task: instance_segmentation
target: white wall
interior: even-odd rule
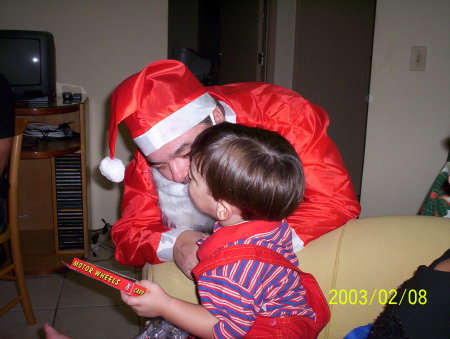
[[[361,198],[363,216],[390,215],[409,215],[416,214],[427,192],[446,161],[448,148],[445,143],[450,134],[450,46],[449,42],[450,24],[450,2],[446,0],[378,0],[376,12],[375,34],[370,92],[372,99],[369,107],[366,146]],[[428,50],[426,71],[409,71],[410,46],[426,46]]]
[[[87,91],[89,98],[89,115],[88,119],[90,144],[89,149],[91,205],[90,226],[95,229],[102,226],[101,217],[113,224],[118,219],[121,197],[121,185],[110,183],[98,173],[98,163],[108,153],[107,142],[107,127],[109,123],[109,99],[114,88],[126,77],[135,73],[150,62],[167,57],[167,43],[168,7],[167,0],[132,0],[128,1],[112,0],[79,1],[75,0],[18,0],[12,1],[0,0],[0,29],[46,30],[53,33],[56,47],[57,82],[75,84],[81,86]],[[130,141],[122,127],[115,153],[127,163],[131,155],[132,144],[125,145],[124,140]]]
[[[378,0],[375,33],[371,88],[372,101],[369,106],[366,148],[361,200],[364,216],[391,214],[415,214],[425,195],[446,159],[448,150],[444,145],[444,140],[449,137],[450,123],[449,101],[450,85],[450,45],[448,41],[450,3],[446,0]],[[151,61],[167,57],[167,0],[98,0],[92,1],[60,0],[0,0],[0,29],[17,29],[48,30],[54,34],[57,58],[57,82],[77,84],[85,88],[90,98],[89,117],[91,189],[91,228],[101,227],[101,217],[112,223],[117,220],[121,195],[121,185],[111,184],[98,175],[97,166],[102,157],[108,153],[106,144],[110,94],[120,81],[139,70]],[[427,69],[423,72],[408,71],[410,47],[417,45],[428,46]],[[129,139],[122,127],[117,146],[117,155],[128,162],[133,144],[123,142]],[[275,74],[278,83],[291,88],[286,70],[277,68]],[[289,19],[289,12],[283,11],[295,5],[290,1],[278,4],[278,12],[285,21]],[[291,53],[277,54],[278,67],[293,65],[288,61],[279,64],[279,57],[293,58]],[[278,47],[290,48],[281,42],[290,40],[284,35],[277,38]]]

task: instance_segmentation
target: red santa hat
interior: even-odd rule
[[[123,121],[127,127],[134,141],[145,156],[150,154],[189,130],[211,115],[216,106],[214,99],[207,93],[206,89],[188,69],[183,63],[173,60],[162,60],[150,64],[140,72],[124,80],[112,94],[112,101],[109,134],[109,146],[110,152],[109,156],[103,159],[100,165],[100,172],[111,181],[118,182],[123,181],[125,168],[122,161],[114,156],[118,128],[118,124]]]

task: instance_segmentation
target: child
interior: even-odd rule
[[[148,281],[139,282],[149,290],[144,296],[132,297],[122,293],[122,300],[132,307],[138,315],[148,317],[161,317],[190,333],[202,338],[236,338],[247,337],[270,338],[315,338],[329,319],[329,310],[325,299],[313,277],[298,270],[298,262],[292,248],[290,227],[285,219],[297,208],[303,196],[304,180],[302,165],[294,148],[286,139],[274,132],[228,123],[223,123],[207,129],[200,134],[192,145],[190,154],[191,160],[189,194],[197,209],[217,220],[213,234],[201,243],[198,251],[199,263],[193,271],[202,305],[191,304],[169,296],[157,285]]]

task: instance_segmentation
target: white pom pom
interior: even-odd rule
[[[101,162],[99,168],[103,176],[104,176],[111,181],[118,183],[119,182],[123,181],[125,172],[125,167],[123,163],[120,159],[116,158],[112,159],[109,157],[105,157]]]

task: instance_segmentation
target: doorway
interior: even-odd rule
[[[273,0],[169,0],[169,30],[168,57],[170,57],[174,46],[180,46],[190,48],[201,57],[212,61],[210,85],[220,85],[229,83],[251,81],[269,81],[268,64],[271,57],[268,52],[269,28],[274,16]]]
[[[322,107],[328,112],[331,121],[328,132],[333,141],[337,144],[353,182],[356,194],[360,195],[364,156],[370,75],[376,0],[359,1],[355,0],[296,0],[296,17],[293,65],[292,88],[310,101]],[[278,3],[284,0],[169,0],[169,57],[172,46],[181,44],[198,52],[201,57],[212,60],[211,85],[218,85],[235,82],[262,80],[273,84],[275,56],[274,50],[276,29],[283,26],[283,18],[276,20],[276,11]],[[258,56],[263,57],[263,65],[258,64]]]

